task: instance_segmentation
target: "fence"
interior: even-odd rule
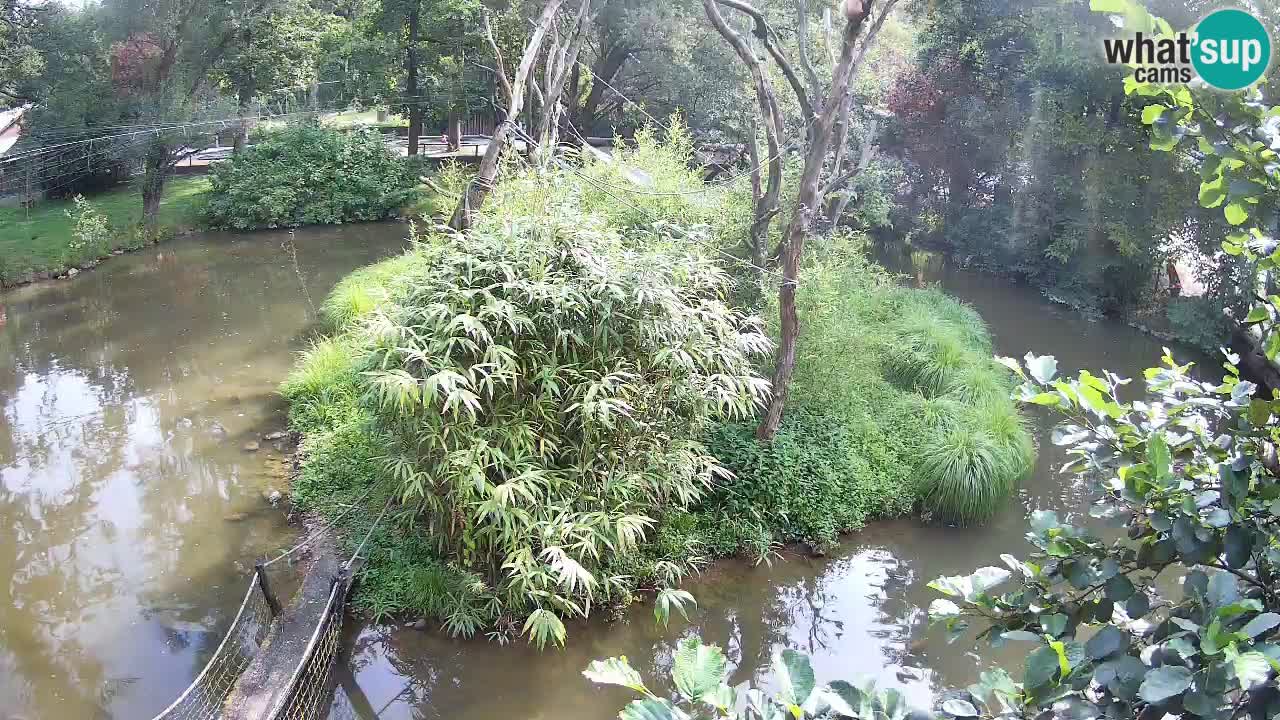
[[[280,608],[265,579],[265,569],[258,567],[251,578],[243,601],[224,638],[202,671],[183,694],[152,720],[223,720],[225,704],[240,678],[264,646],[273,619],[280,614]],[[326,606],[286,687],[280,692],[278,701],[262,720],[316,720],[326,716],[334,687],[332,671],[339,653],[345,604],[350,583],[348,572],[343,572],[333,579]]]
[[[269,716],[269,720],[315,720],[327,713],[334,686],[332,671],[340,650],[342,627],[347,590],[349,583],[344,575],[334,579],[327,606],[277,707]]]

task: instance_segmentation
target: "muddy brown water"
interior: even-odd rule
[[[405,229],[400,223],[242,236],[202,234],[116,258],[71,280],[43,283],[0,293],[0,720],[146,720],[169,704],[202,668],[238,605],[254,558],[289,544],[295,534],[265,497],[282,486],[283,454],[260,436],[284,427],[283,404],[274,391],[315,324],[314,306],[345,273],[402,248]],[[256,453],[241,449],[252,440],[262,445]]]
[[[0,662],[0,720],[63,718],[147,719],[168,704],[198,673],[235,609],[253,558],[289,546],[296,534],[263,498],[279,485],[280,454],[268,442],[252,454],[241,447],[284,425],[283,407],[274,390],[314,327],[314,306],[343,274],[400,248],[405,228],[390,224],[304,231],[245,236],[200,235],[116,259],[73,280],[25,287],[0,295]],[[579,673],[591,659],[625,654],[651,679],[668,668],[676,641],[694,631],[727,649],[736,683],[763,679],[773,650],[790,647],[811,653],[820,681],[871,676],[925,705],[938,688],[964,685],[991,664],[1020,657],[947,642],[927,625],[928,580],[998,562],[999,553],[1024,549],[1025,513],[1034,508],[1079,512],[1085,493],[1051,471],[1062,457],[1047,441],[1048,417],[1035,418],[1042,447],[1038,468],[998,519],[977,530],[928,527],[912,520],[881,521],[848,538],[840,550],[821,560],[788,554],[768,565],[720,562],[689,584],[700,605],[689,618],[659,629],[648,605],[639,605],[618,621],[574,624],[566,649],[538,652],[524,645],[450,639],[442,633],[349,623],[331,718],[561,718],[598,720],[615,716],[628,694],[591,686]],[[997,278],[934,266],[921,270],[920,281],[936,281],[983,313],[1003,354],[1054,353],[1064,370],[1107,368],[1132,377],[1159,358],[1160,344],[1122,325],[1090,321]]]

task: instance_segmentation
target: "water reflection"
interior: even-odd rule
[[[936,576],[968,573],[978,566],[1000,564],[1000,553],[1025,551],[1026,513],[1041,508],[1078,516],[1088,493],[1055,473],[1066,457],[1046,440],[1054,419],[1042,412],[1033,418],[1041,450],[1035,470],[1005,511],[984,527],[965,530],[925,526],[911,519],[879,522],[854,535],[831,557],[820,559],[792,556],[766,567],[734,562],[717,564],[689,587],[700,603],[690,622],[674,621],[670,630],[655,628],[650,606],[637,607],[620,623],[595,622],[570,628],[569,646],[563,650],[540,653],[522,645],[504,648],[479,640],[465,642],[447,639],[439,632],[356,627],[350,639],[349,673],[338,688],[331,717],[337,720],[377,716],[385,719],[522,717],[594,720],[613,716],[629,698],[628,692],[591,686],[579,673],[592,659],[625,654],[647,679],[665,676],[676,641],[692,631],[724,648],[733,664],[732,683],[764,682],[773,652],[787,647],[811,654],[819,682],[870,676],[883,686],[899,687],[915,704],[928,704],[937,689],[966,686],[995,664],[1015,668],[1026,648],[975,649],[968,640],[949,645],[940,629],[929,629],[925,609],[936,595],[926,587]],[[921,254],[906,257],[902,270],[912,284],[942,283],[948,291],[973,305],[990,324],[999,354],[1021,356],[1029,350],[1057,355],[1062,371],[1107,368],[1132,378],[1161,357],[1160,343],[1118,323],[1094,322],[999,278],[947,268],[939,257]],[[1188,351],[1178,356],[1203,361]]]
[[[292,539],[282,513],[269,507],[263,496],[280,485],[281,450],[267,445],[258,453],[242,451],[243,444],[283,425],[282,404],[273,391],[315,321],[309,297],[322,296],[340,276],[401,246],[403,227],[386,225],[298,233],[291,250],[289,234],[196,237],[116,259],[73,280],[14,289],[0,299],[0,415],[0,626],[0,718],[147,718],[176,698],[220,640],[220,630],[242,596],[244,579],[253,558]]]

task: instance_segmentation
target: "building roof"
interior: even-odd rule
[[[26,105],[19,107],[0,111],[0,155],[5,154],[17,143],[21,136],[20,127],[17,132],[10,133],[9,130],[17,125],[30,106]]]

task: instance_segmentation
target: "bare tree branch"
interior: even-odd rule
[[[712,24],[734,49],[751,74],[765,133],[768,156],[768,172],[767,187],[762,194],[753,192],[754,218],[749,241],[753,258],[761,260],[756,266],[763,266],[763,255],[768,242],[770,225],[780,206],[782,174],[782,156],[780,139],[786,129],[771,85],[760,62],[744,37],[727,23],[715,5],[722,0],[703,0],[704,8]],[[753,168],[758,172],[759,162],[753,158]]]
[[[748,3],[738,0],[714,0],[720,4],[750,15],[755,23],[754,35],[761,40],[775,63],[777,63],[795,94],[803,116],[807,122],[815,116],[815,108],[804,85],[800,80],[789,60],[781,50],[777,41],[777,33],[773,31],[760,11]]]
[[[483,204],[496,180],[500,155],[505,148],[511,125],[519,115],[523,105],[525,88],[544,41],[564,0],[548,0],[526,45],[513,81],[506,85],[509,99],[506,118],[494,131],[476,176],[469,184],[450,221],[450,226],[456,230],[463,231],[471,228],[475,214]],[[498,51],[497,67],[502,68],[501,55]]]
[[[810,34],[808,13],[809,9],[807,0],[796,0],[798,58],[810,87],[810,92],[816,97],[821,91],[821,84],[815,70],[810,57],[808,47],[810,40]]]

